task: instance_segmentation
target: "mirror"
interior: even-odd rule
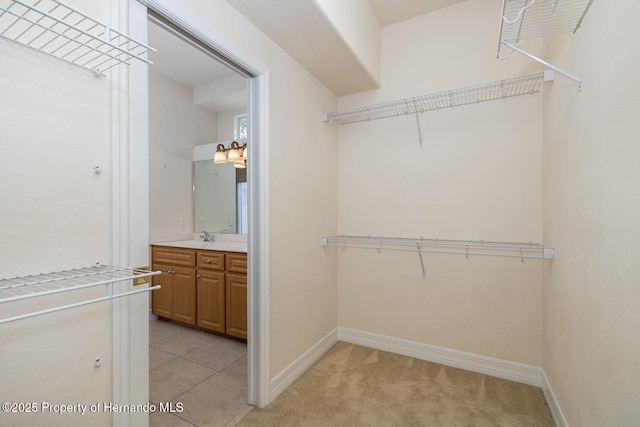
[[[247,190],[246,169],[238,169],[233,167],[232,163],[214,164],[212,160],[193,161],[193,192],[194,232],[199,233],[206,231],[213,233],[247,234]]]

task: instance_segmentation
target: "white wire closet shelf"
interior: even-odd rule
[[[337,235],[321,237],[321,245],[327,247],[370,249],[374,249],[380,252],[384,250],[409,251],[418,253],[422,269],[422,276],[426,276],[422,253],[428,252],[464,255],[468,258],[473,255],[510,257],[519,258],[523,263],[525,259],[554,259],[554,248],[531,242],[527,243],[484,241],[447,240],[434,238],[379,237],[371,236]]]
[[[329,113],[323,113],[323,121],[331,121],[342,125],[352,123],[374,120],[424,112],[506,98],[522,95],[538,93],[541,89],[543,82],[553,80],[553,73],[540,72],[528,75],[500,80],[473,86],[438,92],[371,105],[347,109]]]
[[[508,242],[451,240],[432,238],[378,237],[372,236],[337,235],[333,236],[323,237],[321,242],[323,246],[328,246],[344,248],[364,248],[380,250],[387,249],[400,249],[425,252],[437,252],[452,253],[464,255],[479,255],[502,256],[521,258],[553,259],[554,253],[554,248],[531,242],[526,243]]]
[[[120,32],[57,0],[0,0],[0,36],[72,64],[92,71],[95,75],[101,75],[107,70],[119,64],[130,64],[130,60],[135,59],[151,65],[153,63],[144,57],[150,51],[156,50]]]
[[[552,35],[571,32],[575,33],[582,23],[591,5],[594,0],[503,0],[497,53],[497,57],[501,59],[508,59],[514,51],[538,62],[552,69],[581,84],[581,79],[562,70],[523,50],[522,46],[526,40]]]
[[[18,301],[66,292],[70,292],[105,285],[105,296],[100,298],[92,299],[30,312],[15,316],[0,319],[0,324],[14,321],[62,310],[150,291],[161,288],[158,285],[121,293],[113,293],[113,283],[145,278],[162,273],[127,267],[116,267],[97,264],[91,267],[73,269],[5,279],[0,279],[0,304]]]

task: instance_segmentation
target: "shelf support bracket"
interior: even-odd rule
[[[531,54],[517,47],[512,44],[502,40],[501,43],[510,49],[543,65],[571,79],[575,81],[579,84],[579,91],[583,90],[582,89],[582,79],[571,74]]]
[[[425,277],[426,277],[426,273],[422,256],[421,247],[422,247],[420,243],[418,243],[417,246],[417,250],[419,257],[421,265],[422,271],[422,276]]]
[[[421,149],[423,147],[423,143],[421,129],[419,119],[419,113],[417,110],[415,113],[417,128],[419,140],[419,145]]]

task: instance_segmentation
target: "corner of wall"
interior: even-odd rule
[[[555,423],[557,427],[568,427],[566,420],[558,402],[556,398],[555,394],[549,381],[543,369],[542,371],[541,384],[540,386],[542,390],[550,412]]]

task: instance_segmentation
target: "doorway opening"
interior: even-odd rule
[[[248,322],[247,353],[247,402],[263,408],[269,403],[268,346],[268,243],[266,197],[268,172],[266,118],[268,73],[259,66],[257,71],[218,52],[215,33],[193,17],[185,16],[184,10],[171,10],[172,6],[161,2],[153,2],[154,9],[148,9],[149,44],[159,47],[152,40],[151,31],[160,30],[162,35],[173,37],[224,69],[227,74],[219,78],[233,86],[239,78],[244,80],[246,91],[242,97],[248,125],[247,146],[249,153],[246,182],[247,192],[247,215],[248,266],[247,301]],[[225,84],[213,82],[200,82],[202,94],[207,88],[225,92]],[[222,108],[214,104],[233,103],[234,95],[227,93],[227,100],[203,101],[212,104],[207,108]],[[207,143],[216,142],[226,129],[219,119],[215,135]],[[214,114],[237,116],[242,109],[234,107]],[[198,67],[174,60],[172,65],[187,71]],[[186,222],[196,227],[200,225],[193,215],[184,215],[193,220]],[[172,161],[171,147],[162,154]],[[233,47],[226,46],[224,51],[233,53]],[[150,145],[155,144],[150,131]],[[160,163],[170,168],[172,163]],[[150,202],[150,210],[153,215],[153,206]],[[177,26],[174,22],[181,22],[181,27]],[[150,217],[150,228],[154,225]],[[180,219],[180,227],[185,223]],[[154,168],[151,161],[150,171]],[[150,177],[150,186],[154,178]],[[150,188],[150,200],[153,192]],[[151,229],[149,237],[153,238]],[[197,229],[192,228],[194,235]]]

